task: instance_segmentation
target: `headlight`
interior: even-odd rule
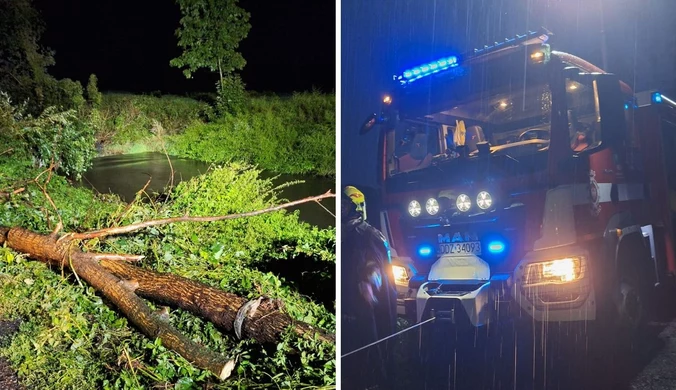
[[[558,284],[565,283],[581,279],[584,275],[584,257],[570,257],[544,262],[529,264],[527,269],[525,285],[529,286],[541,284]]]
[[[420,215],[421,213],[421,206],[419,202],[415,200],[414,200],[409,203],[408,207],[408,211],[409,213],[412,217],[416,217]]]
[[[489,209],[492,205],[492,196],[486,191],[481,191],[477,196],[476,202],[480,209],[484,210]]]
[[[396,284],[405,284],[408,280],[408,275],[405,267],[396,265],[392,265],[392,270],[394,278]]]
[[[439,205],[438,201],[434,198],[431,198],[427,200],[426,205],[426,210],[428,214],[432,215],[436,215],[439,211]]]
[[[456,202],[456,206],[459,211],[463,212],[467,212],[471,207],[471,201],[469,196],[465,194],[461,194],[457,197]]]

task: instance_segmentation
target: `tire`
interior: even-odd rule
[[[606,348],[611,344],[622,350],[631,349],[634,344],[640,341],[649,319],[653,316],[656,308],[654,287],[651,271],[652,259],[646,252],[646,248],[637,240],[632,241],[625,243],[620,252],[621,256],[618,260],[618,265],[615,278],[605,279],[611,281],[609,288],[605,289],[603,295],[597,297],[597,319],[594,329],[594,335],[595,343],[600,344],[599,348]]]

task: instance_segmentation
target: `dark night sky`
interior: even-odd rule
[[[181,17],[179,7],[171,0],[34,0],[35,7],[40,11],[47,28],[42,39],[42,43],[56,51],[56,65],[48,70],[57,78],[69,77],[85,84],[90,72],[98,76],[100,89],[136,92],[148,92],[159,90],[165,93],[181,94],[192,91],[213,91],[216,77],[205,72],[198,73],[192,80],[186,80],[181,71],[169,65],[169,61],[181,54],[174,33]],[[251,14],[251,29],[247,38],[241,43],[240,50],[248,63],[241,74],[248,89],[264,92],[268,91],[280,93],[309,90],[316,87],[325,92],[335,92],[335,0],[300,0],[268,1],[242,0],[238,4]]]
[[[556,34],[551,41],[552,49],[570,52],[602,67],[600,1],[602,1],[607,35],[608,71],[616,73],[638,91],[655,88],[667,92],[676,91],[676,26],[673,22],[673,16],[676,12],[676,1],[671,0],[373,0],[342,0],[341,5],[342,16],[341,57],[342,182],[375,186],[375,159],[377,136],[375,131],[360,137],[357,130],[366,116],[378,110],[381,97],[391,86],[392,75],[412,66],[448,55],[462,53],[485,44],[544,26]]]

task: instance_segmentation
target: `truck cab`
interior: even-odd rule
[[[635,95],[628,85],[577,56],[551,50],[547,31],[523,34],[464,55],[446,57],[411,68],[394,77],[395,88],[383,98],[382,110],[365,121],[361,133],[379,127],[378,171],[380,187],[380,229],[389,241],[398,274],[399,304],[416,323],[432,317],[470,328],[482,327],[505,316],[517,316],[548,322],[595,321],[599,306],[611,306],[617,318],[636,328],[645,318],[645,306],[654,287],[673,273],[672,224],[670,198],[659,194],[670,186],[662,151],[663,135],[653,110],[658,109],[664,117],[673,116],[672,104],[657,92]]]

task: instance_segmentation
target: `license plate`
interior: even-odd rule
[[[466,255],[468,254],[481,255],[481,244],[478,240],[474,242],[461,242],[455,243],[439,244],[438,253],[440,255]]]

